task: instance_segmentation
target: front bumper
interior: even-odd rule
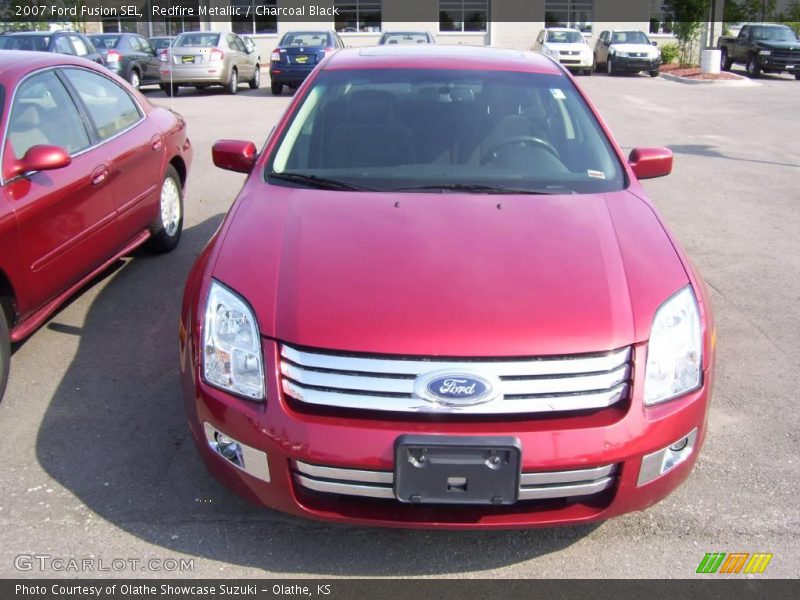
[[[221,482],[253,502],[302,517],[355,524],[415,528],[513,528],[587,523],[646,508],[668,495],[689,475],[703,442],[712,380],[711,372],[706,372],[703,387],[679,399],[646,409],[641,405],[642,377],[635,378],[630,399],[611,408],[587,414],[541,418],[466,420],[439,420],[383,415],[376,417],[362,414],[308,411],[284,396],[280,388],[278,343],[263,340],[268,400],[262,404],[245,401],[205,384],[199,377],[194,335],[184,329],[181,357],[183,389],[192,434],[206,466]],[[387,494],[382,498],[341,495],[302,484],[304,474],[326,481],[325,468],[383,473],[382,478],[394,471],[395,440],[406,434],[468,436],[517,436],[522,447],[521,470],[526,474],[589,470],[595,480],[613,474],[613,485],[598,485],[596,492],[565,499],[536,496],[505,506],[425,505],[403,504]],[[638,486],[643,457],[668,446],[696,430],[697,435],[690,458],[649,483]],[[255,476],[232,465],[209,446],[207,432],[209,427],[247,445],[259,461],[263,457],[265,475]],[[645,346],[634,346],[634,365],[644,365]],[[323,467],[322,475],[312,473],[314,467]],[[613,465],[608,472],[597,470]]]
[[[560,64],[566,68],[571,70],[574,69],[585,69],[593,67],[593,57],[591,56],[586,57],[574,56],[561,56],[559,59]]]
[[[614,56],[613,59],[614,68],[618,71],[636,72],[643,71],[653,71],[659,69],[661,62],[660,58],[652,59],[624,57]]]
[[[796,57],[779,57],[759,55],[759,61],[761,68],[767,70],[786,71],[790,73],[795,73],[800,72],[800,56]]]

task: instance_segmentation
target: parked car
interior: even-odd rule
[[[757,77],[762,73],[777,73],[786,72],[794,75],[796,79],[800,79],[800,41],[793,30],[788,26],[776,24],[747,24],[742,26],[737,37],[720,37],[717,45],[721,52],[721,68],[727,72],[734,63],[745,65],[749,77]]]
[[[176,38],[172,36],[156,36],[154,37],[150,37],[148,40],[155,50],[159,52],[170,47]]]
[[[211,86],[223,86],[228,94],[236,94],[240,83],[247,82],[252,90],[260,87],[260,66],[257,53],[248,50],[245,44],[237,34],[230,32],[186,32],[179,35],[171,46],[160,53],[161,65],[161,85],[163,90],[170,95],[177,95],[180,86],[192,85],[196,88],[201,89]]]
[[[131,33],[92,34],[89,38],[103,57],[107,68],[129,82],[133,87],[138,89],[142,85],[156,84],[160,86],[160,62],[156,51],[147,39],[142,36]]]
[[[270,64],[271,92],[275,95],[281,95],[284,84],[292,89],[298,88],[319,62],[335,51],[345,46],[335,31],[297,31],[286,33],[281,40],[277,48],[271,53]]]
[[[338,51],[317,68],[260,153],[252,142],[224,140],[213,145],[216,166],[250,174],[221,228],[198,259],[187,280],[181,315],[180,353],[183,390],[192,435],[209,470],[223,482],[250,500],[296,515],[341,522],[404,527],[497,528],[583,523],[649,507],[675,489],[689,474],[705,436],[714,360],[714,326],[705,286],[638,181],[669,174],[673,155],[667,148],[636,148],[626,158],[580,89],[562,69],[541,54],[487,48],[386,46]]]
[[[599,37],[594,50],[595,70],[599,70],[600,66],[604,66],[609,76],[624,72],[634,72],[647,71],[651,77],[658,77],[662,57],[656,46],[656,42],[651,42],[645,33],[639,30],[612,30],[602,32]]]
[[[99,64],[104,64],[104,59],[87,36],[81,33],[69,31],[41,32],[7,32],[0,36],[0,50],[16,50],[50,52],[78,56]]]
[[[412,44],[435,44],[435,39],[428,31],[409,31],[407,32],[384,32],[377,45]]]
[[[591,75],[594,67],[594,56],[591,48],[579,29],[554,27],[541,30],[532,49],[547,55],[559,62],[571,71],[580,72],[586,75]]]
[[[150,104],[148,100],[100,66],[72,57],[33,52],[0,51],[0,96],[5,96],[0,131],[4,131],[0,193],[0,360],[0,397],[5,389],[9,366],[10,342],[18,342],[32,333],[65,301],[116,260],[142,245],[154,252],[169,252],[180,242],[183,220],[183,195],[192,154],[184,120],[173,112]]]

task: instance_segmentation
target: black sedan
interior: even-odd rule
[[[7,32],[0,36],[0,50],[22,50],[58,53],[82,57],[99,64],[105,64],[105,61],[88,37],[81,33],[68,31],[49,32]]]
[[[90,39],[104,58],[108,69],[129,82],[133,87],[138,89],[142,85],[153,84],[160,85],[160,64],[157,52],[145,37],[131,33],[109,33],[92,35]]]
[[[337,34],[332,31],[293,31],[285,34],[276,49],[271,53],[270,64],[271,90],[274,95],[281,95],[284,84],[293,89],[297,88],[314,68],[320,62],[329,54],[345,46]]]

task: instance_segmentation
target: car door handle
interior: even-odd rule
[[[157,151],[161,149],[163,144],[163,141],[160,135],[155,135],[151,140],[151,146],[154,151]]]
[[[96,186],[101,184],[107,179],[108,175],[108,169],[107,165],[101,165],[94,169],[91,175],[91,181],[92,185]]]

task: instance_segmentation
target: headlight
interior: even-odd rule
[[[697,388],[701,382],[702,354],[702,336],[699,309],[691,286],[687,286],[671,297],[660,306],[655,315],[648,344],[646,372],[644,390],[644,405],[651,405],[666,401]]]
[[[620,51],[618,50],[613,53],[613,56],[617,57],[626,58],[628,57],[628,53],[624,51]]]
[[[211,385],[254,400],[264,400],[264,370],[257,324],[251,309],[243,299],[227,288],[216,281],[212,281],[206,305],[203,329],[203,358],[204,378]]]
[[[759,54],[763,56],[770,56],[771,54],[771,50],[763,49],[765,50],[760,50]]]

